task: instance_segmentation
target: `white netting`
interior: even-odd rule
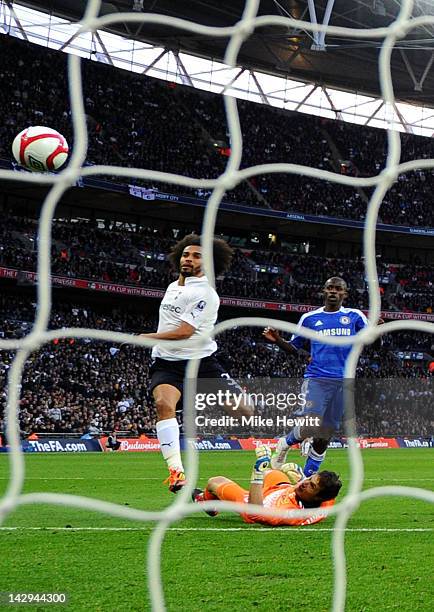
[[[17,417],[21,375],[29,354],[53,338],[82,337],[130,343],[150,347],[152,342],[126,334],[75,328],[46,331],[51,307],[50,265],[51,225],[56,206],[65,191],[81,176],[103,174],[159,180],[180,185],[214,189],[207,206],[203,224],[204,265],[208,277],[213,283],[212,241],[218,208],[226,190],[232,188],[245,178],[263,173],[296,173],[355,187],[376,186],[369,204],[365,225],[364,244],[366,276],[369,286],[369,326],[352,340],[354,345],[347,362],[345,377],[354,378],[357,361],[364,346],[383,334],[403,329],[433,333],[434,324],[412,321],[386,323],[378,328],[376,324],[380,311],[380,298],[376,266],[375,235],[378,212],[384,195],[400,173],[416,169],[434,167],[434,160],[416,160],[400,165],[400,137],[398,132],[388,131],[388,151],[386,167],[378,176],[367,178],[353,178],[294,164],[266,164],[239,170],[242,151],[242,141],[236,100],[224,97],[232,150],[225,172],[215,180],[195,179],[167,173],[109,166],[83,167],[87,149],[87,132],[83,102],[80,58],[72,55],[68,57],[69,85],[74,137],[74,150],[67,168],[58,175],[19,175],[22,181],[53,184],[41,211],[38,238],[38,302],[36,318],[31,333],[21,340],[0,340],[0,349],[18,349],[8,377],[7,433],[10,444],[10,478],[6,492],[0,503],[1,521],[19,505],[45,503],[78,507],[138,521],[156,521],[157,525],[151,536],[148,553],[148,581],[153,610],[164,610],[164,596],[160,572],[161,545],[167,528],[176,520],[203,509],[189,502],[198,474],[198,456],[192,445],[187,444],[186,461],[187,484],[178,495],[170,507],[160,512],[146,512],[107,502],[73,495],[42,493],[22,494],[25,474],[23,456],[19,442]],[[85,14],[80,23],[81,31],[93,31],[117,22],[171,23],[176,27],[198,34],[229,38],[225,56],[225,63],[234,67],[242,43],[258,26],[277,25],[344,36],[383,39],[379,60],[382,94],[387,106],[394,102],[390,59],[395,42],[413,28],[434,23],[434,17],[411,18],[414,0],[403,0],[398,17],[389,27],[373,29],[358,29],[319,25],[276,16],[256,16],[260,0],[247,0],[241,20],[232,27],[208,27],[191,22],[162,15],[138,13],[118,13],[98,17],[101,0],[89,0]],[[343,610],[345,606],[346,574],[344,539],[347,522],[363,501],[385,495],[404,496],[434,502],[434,493],[423,489],[399,486],[375,487],[362,492],[363,476],[363,462],[354,438],[355,432],[350,430],[349,455],[351,474],[349,492],[340,503],[328,510],[328,514],[337,516],[333,532],[334,582],[333,610]],[[188,364],[184,401],[184,421],[187,438],[195,438],[194,414],[187,408],[194,405],[195,384],[199,363],[193,360]],[[226,321],[216,326],[215,335],[234,326],[266,326],[270,320],[256,317],[244,317]],[[294,333],[296,325],[275,320],[276,329]],[[219,502],[221,509],[242,511],[241,504]],[[325,344],[349,344],[342,338],[322,337]],[[17,177],[13,171],[0,170],[0,178],[12,180]],[[252,511],[276,515],[283,514],[250,505]],[[314,338],[314,333],[304,329],[300,332],[307,338]],[[312,510],[298,511],[298,515],[313,515]]]

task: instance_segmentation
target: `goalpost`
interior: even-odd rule
[[[236,100],[226,95],[224,99],[232,152],[224,172],[217,179],[198,179],[162,172],[102,165],[83,167],[86,156],[88,137],[84,110],[80,58],[71,54],[68,58],[69,88],[75,146],[67,167],[57,175],[34,175],[22,173],[20,181],[52,185],[41,210],[38,234],[38,258],[37,313],[31,332],[21,340],[0,340],[0,350],[17,350],[8,376],[7,433],[10,444],[10,477],[7,489],[0,503],[0,517],[2,521],[18,506],[44,503],[77,507],[137,521],[155,521],[156,526],[150,539],[148,553],[148,582],[153,611],[165,610],[160,562],[161,546],[167,529],[173,522],[202,509],[189,501],[198,476],[198,452],[187,443],[186,460],[187,484],[176,497],[170,507],[161,512],[148,512],[81,496],[49,493],[23,494],[25,467],[18,434],[18,410],[21,379],[25,363],[30,354],[54,338],[89,338],[152,347],[152,341],[122,333],[80,328],[47,330],[51,307],[51,275],[50,271],[51,225],[57,204],[65,192],[79,177],[104,174],[138,178],[212,190],[206,209],[202,228],[205,270],[210,282],[214,283],[212,242],[218,209],[226,190],[231,189],[243,180],[262,173],[295,173],[354,187],[375,187],[368,206],[363,238],[366,276],[369,286],[369,326],[354,338],[353,347],[346,365],[345,378],[354,379],[358,359],[364,346],[371,343],[383,334],[403,329],[433,333],[434,324],[416,321],[396,321],[377,326],[380,310],[380,297],[376,267],[375,234],[379,209],[384,196],[399,174],[420,168],[434,168],[434,159],[414,160],[400,165],[400,134],[388,129],[388,150],[386,166],[379,175],[367,178],[350,177],[295,164],[265,164],[240,170],[242,139]],[[434,17],[427,16],[411,19],[414,0],[403,0],[397,19],[388,28],[358,29],[322,25],[269,15],[257,17],[259,0],[246,0],[242,18],[232,27],[209,27],[192,22],[163,15],[132,12],[110,14],[98,18],[101,0],[89,0],[79,31],[94,31],[117,22],[167,24],[168,20],[175,26],[192,33],[228,38],[224,63],[235,67],[241,45],[256,27],[270,25],[300,27],[311,32],[382,40],[379,67],[382,94],[385,104],[391,107],[395,101],[392,80],[390,59],[395,42],[415,27],[434,23]],[[355,442],[355,431],[349,428],[349,455],[351,474],[349,492],[341,502],[326,510],[321,508],[321,514],[337,515],[332,538],[334,565],[334,590],[332,607],[335,612],[344,610],[346,594],[345,534],[347,522],[363,501],[382,496],[406,496],[434,503],[434,493],[420,488],[397,486],[376,487],[363,491],[363,464],[361,454]],[[192,409],[199,362],[191,361],[187,367],[184,403],[184,422],[187,438],[195,438],[196,429]],[[242,317],[222,322],[215,327],[215,336],[234,326],[266,326],[270,320],[258,317]],[[296,325],[276,320],[274,326],[280,331],[295,332]],[[250,505],[251,510],[264,514],[289,516],[288,514]],[[241,511],[241,504],[219,502],[220,509]],[[17,176],[12,170],[0,170],[0,179],[15,180]],[[323,343],[338,345],[346,343],[344,338],[323,337]],[[297,333],[311,339],[316,338],[313,332],[304,328]],[[314,515],[313,510],[296,511],[297,515]]]

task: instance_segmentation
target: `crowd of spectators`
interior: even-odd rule
[[[432,436],[434,427],[434,419],[432,411],[433,393],[432,378],[419,378],[416,384],[414,378],[401,378],[391,377],[386,379],[376,379],[373,384],[367,385],[362,383],[359,388],[356,387],[356,405],[358,400],[357,421],[358,433],[363,435],[374,432],[383,436],[394,435],[419,435]]]
[[[119,70],[100,63],[83,60],[84,101],[89,135],[88,164],[99,163],[164,171],[199,178],[215,178],[224,171],[230,151],[222,97]],[[342,171],[363,175],[377,173],[385,164],[385,135],[384,131],[306,116],[240,100],[238,104],[243,140],[242,167],[275,162],[302,164],[325,170]],[[0,157],[9,158],[11,143],[15,135],[28,125],[47,125],[60,131],[72,145],[71,121],[66,78],[66,55],[4,36],[0,39],[0,102],[4,111],[0,128]],[[365,192],[326,181],[303,177],[298,174],[262,174],[245,181],[226,194],[225,198],[238,203],[296,212],[361,220],[365,218],[369,190]],[[388,192],[380,209],[380,220],[387,223],[426,226],[434,226],[431,198],[433,187],[433,170],[423,170],[400,176]],[[403,139],[404,158],[432,157],[431,139],[408,136]],[[172,192],[207,196],[207,191],[148,181],[136,183]]]
[[[166,255],[174,243],[184,235],[185,230],[178,229],[162,230],[147,227],[119,228],[109,225],[99,228],[92,222],[83,220],[79,222],[59,221],[53,223],[51,257],[53,275],[164,289],[173,280],[175,272],[170,268]],[[327,257],[293,253],[282,247],[277,250],[235,249],[231,267],[224,277],[217,280],[217,290],[221,296],[263,299],[289,303],[321,305],[323,301],[322,288],[325,279],[334,276],[342,276],[350,287],[347,304],[353,307],[366,308],[369,302],[363,258],[351,259],[331,254]],[[432,291],[434,280],[434,269],[432,265],[386,263],[379,260],[377,265],[380,282],[383,310],[414,312],[432,312]],[[37,253],[37,221],[4,215],[0,235],[0,265],[26,271],[36,271]]]
[[[127,345],[120,351],[116,345],[88,340],[60,339],[44,345],[29,357],[23,375],[20,408],[20,424],[23,431],[36,431],[48,433],[96,433],[116,429],[126,431],[133,435],[143,432],[152,432],[155,424],[155,413],[147,390],[150,357],[147,351]],[[48,328],[79,327],[135,333],[155,329],[157,318],[145,316],[128,307],[104,309],[59,302],[52,311]],[[1,295],[0,306],[2,324],[1,331],[4,338],[22,337],[28,332],[35,317],[35,304],[20,297]],[[0,352],[0,371],[2,394],[2,414],[6,400],[6,377],[13,358],[12,352]]]
[[[56,340],[43,345],[28,358],[23,374],[20,407],[20,425],[23,432],[78,434],[88,433],[95,435],[112,430],[125,431],[130,435],[155,434],[155,412],[148,389],[150,358],[149,350],[127,345],[121,348],[115,344],[87,339],[76,340],[69,338]],[[430,379],[426,362],[404,362],[397,357],[396,351],[407,349],[433,351],[432,338],[426,334],[406,331],[385,336],[382,348],[366,348],[360,359],[357,371],[358,380],[366,381],[372,397],[360,415],[359,424],[360,432],[374,434],[397,433],[419,435],[432,434],[434,425],[431,414],[432,398],[429,385]],[[264,341],[260,329],[236,328],[227,331],[218,338],[220,358],[232,375],[252,392],[258,380],[301,379],[306,362],[303,356],[286,354]],[[55,329],[69,326],[137,333],[156,329],[156,316],[141,314],[136,305],[117,307],[88,306],[55,300],[48,327]],[[22,296],[3,293],[0,297],[1,336],[7,338],[21,337],[28,333],[35,316],[35,304]],[[6,387],[8,371],[12,363],[13,352],[0,350],[0,432],[5,428],[4,412],[7,395]],[[394,381],[409,380],[399,396],[392,394],[398,388]],[[260,413],[266,408],[258,407]]]
[[[417,169],[412,172],[400,175],[397,180],[385,196],[381,208],[381,217],[383,222],[388,224],[433,225],[434,217],[432,210],[428,210],[426,204],[429,200],[434,184],[434,174],[432,169]],[[379,173],[385,167],[387,152],[387,135],[385,130],[370,128],[361,129],[360,126],[333,121],[328,121],[326,129],[337,147],[344,162],[349,162],[348,172],[360,176],[371,176]],[[401,137],[401,163],[418,159],[431,159],[434,155],[434,151],[431,138],[426,138],[403,133]]]

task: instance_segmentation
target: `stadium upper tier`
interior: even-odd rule
[[[154,228],[136,228],[135,231],[97,228],[94,222],[54,222],[52,231],[53,241],[51,252],[53,275],[164,289],[175,277],[175,272],[170,268],[166,256],[174,242],[174,229],[165,232]],[[264,299],[280,302],[322,305],[322,286],[327,278],[338,275],[344,277],[350,288],[347,303],[353,307],[366,308],[368,304],[367,284],[364,279],[363,259],[351,259],[335,253],[325,257],[292,253],[281,245],[278,250],[235,249],[232,265],[225,277],[217,280],[217,290],[221,296]],[[386,263],[381,260],[378,264],[383,310],[432,313],[432,289],[434,278],[434,266],[428,265]],[[4,216],[0,233],[0,265],[24,271],[36,271],[37,253],[35,247],[37,243],[37,220]],[[176,228],[177,239],[190,232]]]
[[[33,431],[52,433],[98,433],[115,429],[136,433],[155,433],[155,412],[149,392],[150,351],[127,345],[119,351],[118,346],[86,339],[78,341],[69,339],[44,345],[27,360],[23,378],[19,418],[22,431],[29,433]],[[396,354],[396,350],[415,349],[429,353],[433,349],[432,338],[429,334],[402,331],[384,336],[382,349],[367,348],[362,353],[357,370],[358,378],[369,379],[371,386],[379,384],[382,392],[374,393],[368,409],[358,416],[359,433],[377,435],[428,435],[432,434],[432,395],[428,383],[429,375],[426,361],[401,361]],[[253,381],[257,377],[302,378],[306,358],[299,355],[289,355],[266,343],[261,336],[261,329],[237,328],[228,331],[218,337],[219,353],[234,378]],[[49,328],[76,327],[132,332],[155,331],[158,318],[140,313],[138,305],[129,304],[120,308],[85,305],[56,300],[51,313]],[[4,292],[0,297],[0,332],[4,338],[21,337],[28,332],[35,317],[35,305],[31,300]],[[3,350],[0,354],[0,386],[4,389],[13,354]],[[4,392],[0,397],[0,431],[4,431],[4,410],[7,396]],[[401,385],[400,401],[396,403],[397,385]],[[268,416],[264,406],[260,414]]]
[[[83,61],[84,98],[89,135],[88,164],[100,163],[165,171],[198,178],[215,178],[223,172],[230,152],[222,97],[149,78],[88,61]],[[243,138],[243,155],[241,167],[274,162],[297,163],[331,171],[366,176],[378,173],[385,164],[386,136],[384,131],[306,116],[240,100],[238,104]],[[25,43],[3,35],[0,39],[0,99],[4,118],[0,126],[0,157],[11,157],[10,145],[16,133],[29,125],[42,124],[59,130],[71,144],[72,140],[66,73],[66,58],[64,54]],[[252,205],[276,210],[363,220],[371,190],[354,189],[328,182],[289,174],[268,174],[253,177],[226,194],[225,199],[241,205]],[[434,215],[431,203],[434,179],[431,169],[402,175],[388,192],[381,207],[379,218],[384,223],[434,227]],[[403,135],[402,140],[402,160],[433,157],[432,139]],[[207,191],[148,181],[146,187],[165,188],[168,192],[207,196]]]

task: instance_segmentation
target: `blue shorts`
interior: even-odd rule
[[[306,403],[302,410],[298,412],[298,416],[305,415],[311,415],[321,417],[321,427],[328,429],[338,430],[342,422],[344,411],[344,379],[310,378],[306,378],[302,386],[301,391],[305,395]]]

